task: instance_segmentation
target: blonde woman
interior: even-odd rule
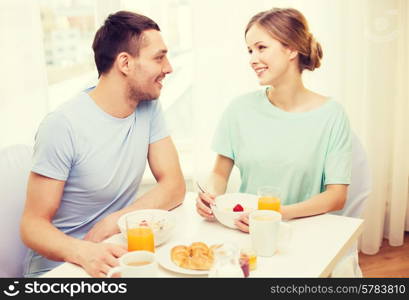
[[[203,217],[209,220],[215,219],[209,207],[216,195],[225,193],[230,174],[234,165],[239,168],[241,176],[240,192],[256,194],[259,187],[268,185],[278,187],[281,192],[281,213],[285,219],[315,215],[342,209],[345,201],[351,176],[351,136],[348,119],[341,105],[332,99],[305,88],[301,75],[305,69],[312,71],[319,67],[323,53],[320,45],[309,31],[305,17],[298,10],[274,8],[257,14],[250,20],[245,31],[245,38],[250,57],[250,64],[264,89],[243,95],[234,100],[225,111],[216,131],[212,148],[218,154],[207,187],[210,193],[200,193],[197,202],[197,212]],[[248,232],[248,215],[244,215],[236,221],[236,226],[244,232]]]

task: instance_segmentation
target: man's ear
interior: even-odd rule
[[[132,68],[132,63],[131,56],[126,52],[122,52],[118,54],[115,61],[115,65],[119,72],[125,75],[127,75],[131,72]]]

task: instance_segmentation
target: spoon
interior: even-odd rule
[[[207,193],[200,185],[198,182],[196,182],[197,186],[202,193]]]
[[[197,182],[196,181],[197,186],[201,192],[207,194],[205,193],[209,194],[205,189],[201,187],[201,185]],[[210,208],[213,208],[210,206],[215,206],[215,204],[210,205],[212,204],[205,202],[202,201],[204,204]]]

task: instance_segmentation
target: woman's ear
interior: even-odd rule
[[[298,51],[288,48],[289,52],[289,56],[290,60],[292,60],[296,59],[298,55]]]

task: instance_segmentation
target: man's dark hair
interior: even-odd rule
[[[102,26],[97,31],[92,45],[96,66],[98,71],[99,77],[110,70],[118,54],[122,52],[127,52],[133,56],[138,55],[141,47],[141,36],[143,31],[152,29],[160,31],[159,26],[154,21],[147,17],[142,15],[127,11],[120,11],[113,14],[109,15]]]

